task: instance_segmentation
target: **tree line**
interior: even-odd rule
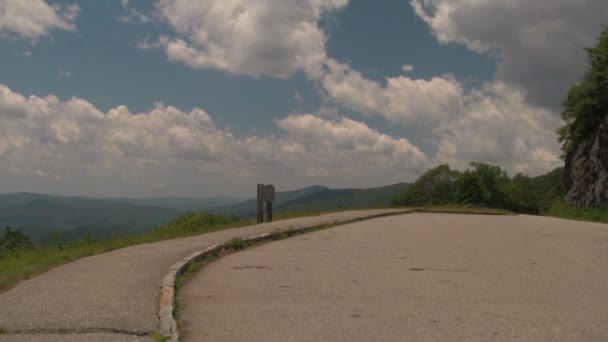
[[[469,168],[463,172],[449,168],[449,164],[443,164],[428,170],[407,189],[394,197],[391,203],[396,206],[432,206],[447,205],[480,206],[505,209],[517,212],[532,214],[544,214],[557,202],[561,202],[565,192],[562,181],[563,175],[563,168],[558,168],[544,175],[536,177],[530,177],[519,173],[510,178],[505,170],[498,166],[481,162],[472,162]]]

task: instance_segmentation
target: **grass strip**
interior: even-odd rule
[[[230,219],[223,217],[227,220],[212,220],[222,215],[212,215],[201,211],[201,213],[186,213],[177,218],[170,224],[157,227],[151,232],[143,234],[109,239],[96,240],[86,237],[74,242],[64,242],[58,246],[36,246],[31,249],[21,251],[16,255],[0,256],[0,293],[9,289],[21,281],[34,277],[60,265],[86,257],[104,253],[129,246],[197,235],[223,230],[248,226],[256,224],[255,219],[249,218]],[[284,220],[294,218],[319,215],[324,212],[289,212],[285,213],[277,213],[274,217],[274,221]]]
[[[584,209],[569,205],[561,201],[559,201],[550,206],[549,210],[544,214],[548,216],[566,219],[570,219],[583,221],[604,223],[608,223],[608,207]]]

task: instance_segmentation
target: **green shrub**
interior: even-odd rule
[[[22,233],[18,230],[14,230],[10,227],[7,226],[4,234],[2,238],[0,238],[0,257],[18,257],[22,252],[33,249],[33,245],[30,239],[26,235]]]
[[[419,206],[472,205],[500,209],[529,214],[541,214],[548,213],[556,201],[560,201],[566,193],[563,184],[563,168],[558,168],[544,175],[532,177],[517,173],[511,180],[505,171],[498,166],[480,162],[472,162],[465,172],[451,170],[448,164],[440,165],[427,171],[407,189],[393,198],[392,204],[398,206]]]
[[[226,247],[232,250],[237,251],[245,249],[249,244],[248,242],[238,237],[234,237],[225,243]]]
[[[608,223],[608,207],[594,208],[589,209],[581,208],[567,204],[562,200],[555,200],[551,205],[545,214],[552,216],[569,219],[575,219],[587,221],[599,222]]]

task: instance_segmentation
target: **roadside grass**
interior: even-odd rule
[[[191,236],[256,224],[255,218],[238,218],[233,216],[215,215],[203,212],[199,213],[186,213],[181,215],[169,224],[157,227],[151,232],[139,235],[120,237],[110,239],[96,240],[86,237],[74,242],[64,242],[50,246],[34,246],[33,248],[21,251],[16,255],[10,255],[0,256],[0,292],[5,291],[21,281],[33,277],[60,265],[85,257],[99,254],[134,245]],[[285,212],[279,213],[273,217],[274,221],[322,214],[322,212],[310,212]]]
[[[0,291],[6,290],[18,282],[42,273],[54,267],[85,257],[108,252],[128,246],[200,234],[225,229],[240,227],[251,224],[250,220],[240,220],[224,224],[202,226],[198,229],[183,229],[179,227],[159,227],[153,232],[141,235],[96,241],[88,239],[82,239],[76,242],[66,243],[59,248],[52,246],[38,246],[28,250],[22,251],[17,255],[7,256],[0,258]]]
[[[430,206],[412,207],[412,209],[417,210],[424,212],[432,212],[461,213],[465,214],[469,213],[476,214],[482,214],[505,215],[515,215],[516,213],[505,209],[495,208],[476,206],[468,206],[468,207],[460,205],[433,205],[435,206]]]
[[[577,220],[593,222],[608,223],[608,207],[599,208],[585,209],[580,208],[567,204],[562,201],[557,201],[551,204],[545,215],[560,218]]]
[[[608,207],[592,208],[580,208],[567,204],[561,200],[556,200],[547,205],[546,209],[541,212],[539,216],[543,216],[590,222],[608,223]],[[439,206],[432,206],[414,207],[411,209],[419,210],[423,212],[444,212],[484,214],[518,215],[518,213],[504,209],[485,207],[464,207],[460,205],[443,205]]]

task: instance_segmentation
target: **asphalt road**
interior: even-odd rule
[[[478,216],[435,214],[409,214],[366,221],[290,238],[227,256],[205,267],[190,277],[179,293],[182,333],[186,341],[608,341],[608,225],[526,216]]]
[[[222,231],[196,236],[133,246],[94,256],[81,259],[53,269],[37,277],[21,282],[15,287],[0,294],[0,341],[129,341],[150,340],[145,335],[159,330],[158,312],[159,308],[160,283],[171,265],[195,251],[218,243],[222,243],[236,236],[243,238],[266,233],[319,224],[383,213],[398,212],[398,210],[365,210],[345,212],[281,221]]]

